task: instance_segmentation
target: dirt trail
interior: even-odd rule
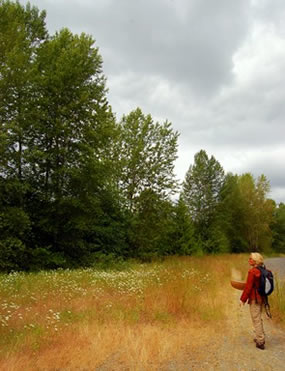
[[[266,370],[285,371],[285,332],[272,323],[272,320],[265,315],[263,317],[264,326],[266,335],[266,349],[262,350],[256,349],[253,341],[253,337],[252,325],[248,305],[239,308],[239,302],[240,292],[234,290],[233,296],[229,303],[227,310],[230,333],[224,336],[219,350],[217,356],[219,363],[217,368],[209,368],[207,369],[230,370]]]
[[[271,320],[264,315],[264,325],[266,336],[266,350],[261,350],[257,349],[253,341],[253,334],[248,305],[240,308],[239,303],[240,291],[233,290],[232,296],[229,300],[227,309],[228,321],[227,325],[223,333],[217,333],[215,338],[196,354],[187,354],[183,360],[173,361],[161,368],[161,370],[174,371],[206,370],[229,371],[267,371],[271,370],[278,371],[285,371],[285,331],[274,325]]]
[[[264,327],[266,335],[266,350],[261,350],[257,349],[253,341],[253,337],[252,325],[248,305],[240,307],[238,302],[242,291],[232,290],[226,310],[227,314],[227,323],[225,328],[221,333],[217,333],[215,337],[197,354],[187,354],[183,360],[178,362],[174,361],[160,369],[170,371],[195,370],[242,371],[267,371],[271,370],[278,371],[285,371],[285,331],[277,327],[264,313],[263,318]],[[274,267],[269,258],[266,263],[275,273],[277,268],[279,273],[285,277],[285,258],[279,258],[278,262],[274,257]]]

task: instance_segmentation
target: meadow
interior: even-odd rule
[[[122,270],[108,270],[90,269],[44,271],[36,273],[12,273],[0,276],[0,369],[11,370],[92,369],[113,363],[134,369],[138,366],[147,368],[154,364],[162,364],[190,349],[193,353],[207,344],[209,338],[227,326],[225,306],[233,290],[229,284],[232,272],[239,272],[244,279],[247,271],[247,254],[197,257],[173,257],[160,262],[144,264],[130,263]],[[278,283],[271,300],[275,320],[285,324],[285,307],[284,284]]]

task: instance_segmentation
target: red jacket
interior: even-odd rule
[[[263,301],[262,297],[259,295],[258,290],[260,282],[260,279],[261,273],[259,269],[255,267],[252,267],[248,272],[247,281],[245,287],[241,296],[240,300],[245,303],[246,302],[250,303],[253,300],[259,302],[257,303],[262,303]]]

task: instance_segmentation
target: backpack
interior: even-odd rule
[[[267,297],[268,296],[273,292],[274,288],[274,279],[273,275],[271,271],[266,269],[267,268],[263,265],[264,266],[259,266],[257,267],[261,273],[260,281],[260,285],[258,289],[258,293],[263,297]]]

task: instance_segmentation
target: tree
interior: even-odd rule
[[[160,254],[166,249],[166,239],[171,212],[169,197],[177,190],[177,183],[174,173],[174,162],[177,156],[177,145],[178,133],[173,131],[168,120],[161,124],[153,121],[151,115],[144,115],[141,110],[138,108],[122,118],[117,128],[117,140],[114,144],[113,154],[115,158],[116,170],[114,174],[118,191],[121,195],[122,207],[127,209],[129,214],[129,227],[128,231],[130,248],[130,255],[143,257]]]
[[[39,12],[37,8],[28,5],[25,7],[16,2],[0,0],[0,251],[1,269],[23,269],[28,262],[27,245],[31,235],[31,222],[29,214],[25,207],[25,196],[29,188],[25,181],[26,172],[29,166],[27,157],[31,116],[30,102],[32,101],[34,92],[34,81],[33,66],[36,55],[36,51],[39,46],[46,38],[47,34],[45,26],[45,12]]]
[[[0,200],[0,224],[1,238],[6,240],[10,252],[12,240],[20,254],[15,254],[14,267],[21,259],[20,250],[24,250],[27,257],[21,268],[39,264],[52,267],[65,264],[78,264],[94,251],[102,249],[118,250],[120,243],[124,244],[124,237],[120,227],[124,219],[120,211],[120,206],[116,200],[116,189],[112,187],[111,174],[111,159],[108,153],[108,146],[115,131],[114,118],[106,98],[105,78],[102,72],[102,59],[92,37],[83,34],[74,36],[69,30],[64,29],[52,36],[47,35],[44,22],[45,12],[40,13],[37,9],[6,1],[0,1],[0,98],[0,123],[1,127],[0,142],[0,166],[1,190],[9,196],[5,202]],[[26,222],[17,229],[17,223],[11,222],[11,218],[16,221],[16,215],[21,215]],[[10,195],[14,191],[18,191],[18,195]],[[10,239],[13,234],[17,241]],[[15,226],[8,228],[8,224]]]
[[[244,215],[245,230],[244,233],[248,242],[250,250],[253,251],[263,250],[271,246],[271,233],[270,226],[272,222],[274,206],[274,204],[272,200],[265,198],[270,189],[270,184],[266,177],[263,174],[256,179],[249,173],[239,175],[238,184],[241,195],[241,205]]]
[[[25,170],[27,167],[27,160],[25,155],[28,149],[28,140],[31,121],[30,111],[30,103],[33,98],[34,90],[34,75],[33,66],[36,55],[36,51],[40,44],[46,39],[47,35],[45,24],[45,12],[39,12],[37,8],[33,7],[29,4],[25,7],[17,3],[1,0],[0,3],[0,130],[0,149],[1,153],[0,172],[1,176],[5,177],[12,176],[20,181],[23,179]]]
[[[155,257],[167,255],[171,254],[172,237],[173,221],[173,206],[170,200],[163,199],[151,190],[144,190],[141,194],[137,203],[137,209],[130,214],[130,224],[128,230],[129,243],[130,247],[129,256],[133,257],[137,257],[145,261],[148,261]]]
[[[195,230],[193,222],[188,209],[185,203],[181,197],[175,205],[173,211],[173,225],[171,231],[171,237],[169,245],[170,254],[183,255],[188,255],[199,254],[199,247],[195,238]]]
[[[245,233],[246,227],[246,222],[245,211],[243,207],[243,196],[240,189],[239,184],[239,176],[228,173],[225,178],[224,184],[221,190],[221,201],[218,210],[219,218],[222,224],[230,245],[230,251],[235,253],[240,252],[245,252],[249,251],[249,244]]]
[[[194,164],[190,166],[186,174],[182,189],[181,196],[189,210],[195,229],[195,237],[198,245],[197,250],[204,252],[210,252],[212,253],[221,251],[225,252],[229,250],[229,244],[223,227],[223,223],[220,217],[219,209],[221,198],[221,192],[224,182],[224,170],[218,161],[212,155],[210,159],[205,151],[203,149],[194,156]]]
[[[273,246],[274,250],[278,252],[283,253],[285,252],[285,203],[281,203],[275,208],[274,213],[274,218],[272,226],[273,238]]]
[[[213,218],[220,200],[220,193],[224,180],[224,170],[218,161],[212,155],[210,159],[205,151],[203,150],[195,154],[194,160],[194,164],[190,166],[188,171],[187,171],[183,185],[181,196],[188,208],[191,216],[197,228],[202,235],[207,233],[207,230]]]
[[[30,181],[37,192],[39,201],[43,203],[49,216],[41,226],[42,233],[53,251],[59,251],[77,261],[92,250],[98,250],[103,244],[103,235],[107,228],[107,220],[111,223],[111,218],[107,219],[105,206],[107,197],[111,212],[114,205],[110,205],[111,199],[114,200],[112,190],[109,186],[110,172],[106,149],[114,130],[114,119],[106,97],[105,78],[102,72],[102,59],[91,37],[84,34],[74,36],[68,29],[63,29],[52,37],[39,48],[35,66],[37,73],[37,95],[35,99],[34,115],[35,119],[29,145],[30,153]],[[39,218],[36,212],[33,218]],[[102,229],[102,222],[106,227]]]
[[[116,146],[117,150],[117,184],[122,193],[127,205],[130,210],[134,210],[139,208],[140,198],[141,194],[147,190],[152,192],[163,199],[167,199],[170,195],[174,194],[177,189],[177,183],[174,173],[174,163],[177,157],[177,147],[178,133],[173,131],[171,124],[167,121],[161,124],[157,122],[154,123],[151,115],[144,115],[138,107],[137,109],[124,116],[118,126],[118,138]]]
[[[27,212],[21,207],[24,190],[24,186],[19,182],[12,180],[0,178],[0,270],[24,269],[27,265],[29,259],[27,252],[27,248],[26,244],[31,232],[31,221]]]
[[[64,29],[39,48],[36,63],[36,68],[38,73],[37,84],[37,95],[34,107],[34,113],[35,123],[32,128],[32,137],[29,144],[30,152],[30,162],[35,165],[30,167],[32,178],[38,181],[38,186],[42,187],[47,198],[59,198],[70,193],[69,184],[75,171],[80,172],[82,168],[95,161],[99,164],[98,159],[103,160],[102,152],[108,140],[110,127],[114,124],[106,98],[105,79],[102,73],[102,60],[97,48],[93,47],[94,41],[91,37],[84,35],[73,35],[68,29]]]
[[[264,175],[262,175],[256,179],[249,173],[239,175],[227,174],[224,185],[221,192],[221,203],[219,209],[221,221],[223,219],[223,224],[231,246],[231,251],[236,252],[264,250],[270,249],[272,236],[271,229],[274,207],[274,202],[266,197],[267,193],[269,192],[270,186],[268,181]]]

